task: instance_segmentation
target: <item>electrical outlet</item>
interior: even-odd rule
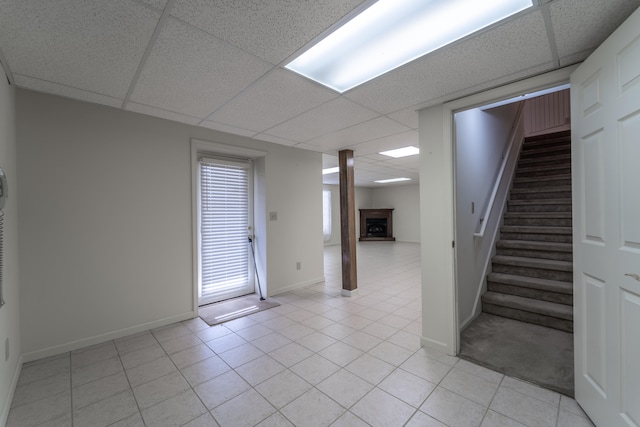
[[[5,341],[5,361],[8,361],[9,359],[10,354],[9,343],[9,338],[7,337]]]
[[[296,263],[296,270],[301,270],[301,262],[299,261],[297,262]]]

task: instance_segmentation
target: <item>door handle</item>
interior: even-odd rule
[[[627,274],[624,275],[627,276],[628,276],[640,282],[640,276],[636,274],[627,273]]]

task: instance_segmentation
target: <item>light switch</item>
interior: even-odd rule
[[[270,221],[277,221],[277,212],[270,212],[269,215]]]

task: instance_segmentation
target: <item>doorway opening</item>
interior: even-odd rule
[[[573,395],[573,364],[572,231],[571,154],[569,88],[565,85],[477,109],[459,112],[454,116],[456,173],[456,273],[458,320],[460,327],[460,356],[503,373],[533,382],[568,395]]]

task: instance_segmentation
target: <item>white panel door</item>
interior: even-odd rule
[[[571,85],[574,236],[574,304],[575,382],[576,399],[597,426],[640,426],[640,10],[639,9],[572,74]]]

